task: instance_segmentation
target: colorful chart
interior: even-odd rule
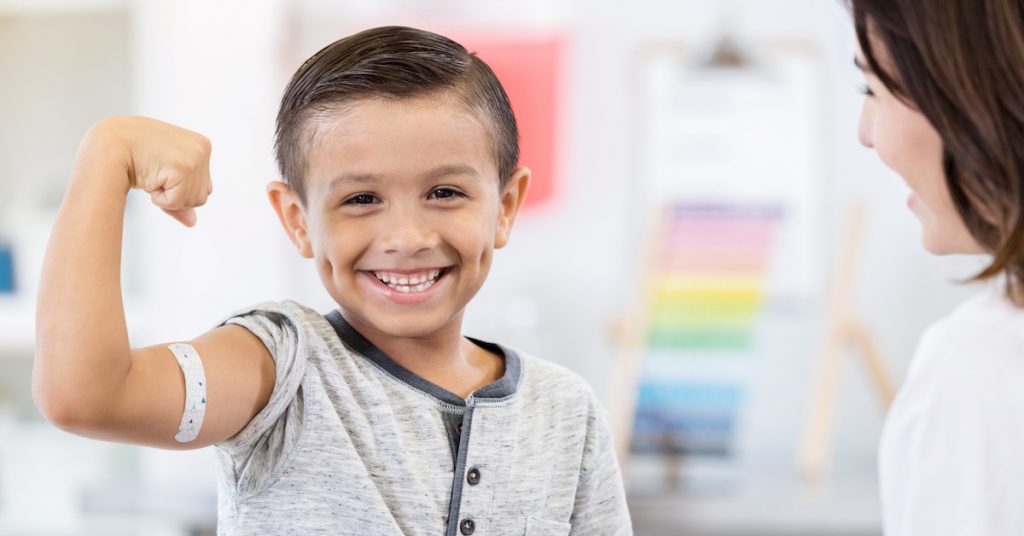
[[[655,249],[647,336],[648,354],[639,389],[632,447],[634,452],[725,456],[731,454],[738,410],[744,398],[742,380],[721,372],[729,367],[705,366],[710,362],[752,358],[754,338],[766,291],[767,267],[775,248],[775,235],[783,211],[778,205],[680,204],[669,206]]]

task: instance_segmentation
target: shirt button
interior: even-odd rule
[[[460,524],[460,531],[463,535],[468,536],[474,533],[475,529],[475,524],[473,520],[469,519],[464,519]]]
[[[469,470],[467,476],[467,482],[471,485],[476,485],[480,482],[481,474],[479,470],[474,467]]]
[[[462,424],[463,423],[460,422],[456,423],[455,428],[456,433],[461,436],[462,430]]]

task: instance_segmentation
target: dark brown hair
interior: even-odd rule
[[[992,263],[974,278],[985,279],[1006,273],[1010,297],[1019,305],[1024,305],[1024,127],[1024,3],[1020,0],[851,0],[851,8],[859,43],[869,68],[892,93],[923,113],[943,139],[945,180],[955,206],[972,236],[993,255]]]
[[[459,96],[467,108],[488,118],[499,176],[499,186],[503,188],[519,160],[518,130],[508,97],[494,73],[483,61],[459,44],[443,36],[414,28],[392,26],[370,29],[338,40],[313,55],[296,72],[285,90],[277,118],[275,150],[277,162],[283,178],[301,199],[305,199],[304,179],[307,169],[309,148],[315,141],[316,129],[311,126],[311,119],[336,112],[346,104],[366,98],[405,99],[449,91]]]

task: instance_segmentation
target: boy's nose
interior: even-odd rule
[[[409,214],[399,214],[389,222],[388,228],[381,236],[381,245],[386,253],[393,253],[410,256],[424,250],[428,250],[437,247],[440,241],[438,234],[413,215]]]

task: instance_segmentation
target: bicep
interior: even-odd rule
[[[256,336],[241,326],[227,325],[212,330],[189,342],[201,359],[205,375],[206,400],[204,421],[198,435],[192,442],[180,443],[174,439],[184,412],[186,394],[185,375],[167,344],[132,350],[132,366],[123,388],[115,399],[102,428],[100,437],[104,439],[175,449],[199,448],[223,441],[238,433],[267,404],[275,383],[275,364],[270,352]]]

